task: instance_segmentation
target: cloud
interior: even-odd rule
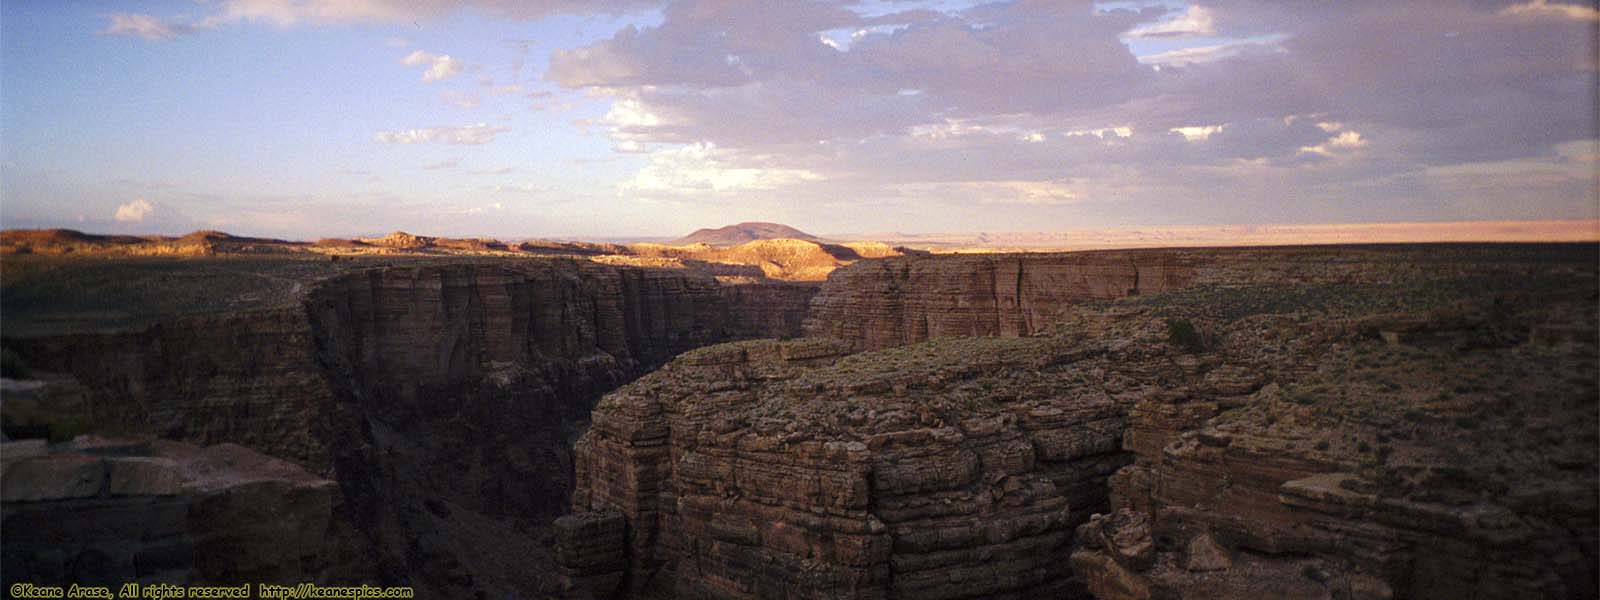
[[[1301,147],[1298,152],[1327,156],[1331,156],[1340,151],[1351,151],[1366,146],[1369,142],[1356,131],[1344,131],[1318,145]],[[1330,130],[1322,126],[1329,124],[1319,122],[1318,126],[1325,131]]]
[[[155,211],[155,206],[150,202],[143,198],[138,198],[134,200],[118,206],[114,214],[114,220],[121,222],[142,222]]]
[[[1177,127],[1169,129],[1169,131],[1180,134],[1188,141],[1193,142],[1206,140],[1212,135],[1222,130],[1224,125],[1212,125],[1210,126],[1197,126]]]
[[[437,19],[458,11],[477,10],[499,17],[524,20],[538,19],[557,14],[617,14],[658,5],[661,0],[226,0],[214,4],[212,12],[191,24],[153,16],[121,13],[109,15],[110,24],[105,33],[140,36],[148,40],[167,40],[200,30],[245,23],[259,23],[284,28],[308,25],[400,24]],[[399,47],[410,44],[405,38],[388,38],[389,45]]]
[[[768,190],[821,178],[817,174],[801,169],[765,168],[732,165],[719,158],[717,149],[712,144],[695,144],[681,148],[656,152],[650,155],[650,164],[643,168],[633,179],[622,186],[625,191],[682,194],[752,190]]]
[[[459,166],[459,160],[454,158],[428,164],[420,168],[425,170],[435,170],[452,169]]]
[[[509,174],[515,171],[514,167],[505,166],[507,167],[499,167],[475,170],[471,174],[478,175],[482,175],[493,176]]]
[[[178,22],[165,21],[149,15],[122,13],[114,13],[106,16],[110,23],[100,33],[110,35],[136,36],[151,41],[165,41],[193,33],[198,30],[194,26]]]
[[[452,90],[445,90],[440,93],[440,97],[444,102],[460,108],[469,109],[475,108],[479,106],[481,102],[481,98],[476,95]]]
[[[1138,60],[1144,64],[1163,66],[1180,66],[1213,62],[1251,52],[1274,52],[1281,51],[1280,44],[1286,37],[1281,35],[1268,35],[1256,39],[1238,40],[1208,45],[1185,47],[1139,56]]]
[[[1546,0],[1532,0],[1526,3],[1513,5],[1502,9],[1501,14],[1522,17],[1551,17],[1579,21],[1600,21],[1600,9],[1587,5],[1560,3],[1550,3]]]
[[[417,49],[402,59],[400,63],[410,66],[427,66],[422,78],[422,82],[429,83],[445,80],[462,72],[464,65],[461,61],[454,59],[448,55],[436,55]]]
[[[1186,10],[1173,18],[1141,25],[1129,31],[1125,35],[1130,38],[1154,38],[1200,36],[1212,36],[1217,34],[1213,14],[1203,6],[1191,3]]]
[[[440,143],[456,145],[482,145],[492,142],[498,134],[507,131],[506,127],[478,123],[473,125],[457,126],[446,126],[377,133],[373,138],[375,142],[390,144],[407,144]]]

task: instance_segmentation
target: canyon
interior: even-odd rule
[[[340,254],[228,254],[196,258],[65,258],[42,252],[8,255],[0,293],[5,348],[32,372],[5,392],[6,435],[54,439],[5,444],[5,583],[61,577],[108,559],[121,578],[168,577],[227,584],[242,576],[404,586],[439,597],[703,598],[1219,598],[1251,595],[1316,598],[1595,597],[1600,413],[1596,387],[1598,249],[1592,244],[1457,244],[931,256],[859,250],[814,281],[782,281],[759,263],[707,268],[680,257],[577,252]],[[254,453],[233,462],[276,476],[259,503],[292,503],[287,531],[239,533],[229,513],[209,510],[193,464],[209,452]],[[95,511],[169,515],[161,532],[129,534],[179,548],[161,568],[139,568],[143,542],[85,540],[82,532],[10,537]],[[319,539],[311,556],[263,557],[251,569],[203,564],[200,539]],[[119,495],[108,474],[63,492],[61,480],[119,471],[120,461],[155,465],[158,493]]]

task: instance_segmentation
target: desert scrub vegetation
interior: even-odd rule
[[[1169,343],[1190,353],[1199,353],[1205,351],[1206,346],[1203,338],[1192,322],[1186,319],[1176,318],[1168,318],[1166,322]]]

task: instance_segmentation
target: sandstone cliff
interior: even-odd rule
[[[810,302],[820,289],[818,285],[805,282],[787,282],[761,281],[736,283],[724,281],[720,289],[728,311],[727,326],[730,339],[789,338],[803,335],[803,324]]]
[[[949,338],[839,358],[840,352],[894,339],[840,326],[857,339],[723,345],[692,353],[603,399],[578,450],[575,513],[557,535],[563,570],[578,595],[695,598],[925,598],[1036,597],[1085,592],[1100,598],[1587,598],[1596,595],[1597,516],[1600,512],[1600,393],[1593,368],[1600,328],[1593,246],[1288,249],[1185,253],[1188,286],[1109,299],[1079,289],[1033,338]],[[958,322],[977,322],[953,300],[944,312]],[[993,275],[973,267],[975,288],[990,290]],[[824,290],[812,306],[849,295],[849,289]],[[842,270],[830,287],[876,267]],[[891,273],[868,281],[905,282],[914,278]]]
[[[946,336],[1020,336],[1042,331],[1058,321],[1068,306],[1085,301],[1164,292],[1183,286],[1193,277],[1189,259],[1174,253],[1126,253],[912,256],[862,262],[833,272],[812,305],[805,327],[807,335],[853,340],[866,349],[876,349]]]
[[[231,444],[203,448],[167,441],[109,440],[85,436],[48,448],[43,441],[9,442],[0,447],[4,468],[0,485],[5,543],[1,550],[5,589],[18,582],[49,586],[85,585],[109,587],[114,595],[123,583],[142,581],[175,584],[237,585],[244,582],[294,583],[325,568],[331,546],[325,538],[337,495],[334,483],[317,477],[292,464]]]
[[[892,350],[846,356],[851,344],[821,339],[725,344],[695,351],[604,398],[594,412],[594,425],[578,444],[573,528],[603,529],[610,518],[626,536],[570,536],[557,551],[575,584],[601,597],[750,598],[1032,598],[1062,594],[1073,588],[1065,555],[1072,527],[1096,510],[1108,510],[1106,476],[1132,460],[1118,446],[1126,412],[1142,383],[1115,374],[1119,364],[1154,367],[1175,350],[1163,345],[1112,350],[1101,340],[1082,342],[1063,336],[1016,340],[971,338],[943,340]]]
[[[565,507],[571,490],[571,445],[587,419],[589,406],[603,393],[681,351],[723,339],[729,310],[712,278],[689,271],[613,267],[580,260],[420,263],[362,268],[343,265],[329,278],[286,279],[271,285],[300,291],[249,288],[243,295],[272,299],[247,310],[158,317],[149,325],[118,331],[9,337],[4,342],[37,371],[65,373],[70,394],[30,393],[67,409],[81,426],[213,444],[235,442],[289,459],[337,480],[341,494],[332,535],[348,538],[356,556],[334,557],[368,576],[449,595],[539,590],[548,559],[533,559],[533,569],[518,557],[544,557],[543,529]],[[193,263],[196,269],[226,269],[235,262]],[[151,270],[168,282],[181,264]],[[21,285],[6,290],[13,300],[28,291]],[[143,306],[139,297],[123,297],[123,306]],[[137,288],[163,296],[160,285]],[[484,553],[485,546],[506,549],[508,553]]]

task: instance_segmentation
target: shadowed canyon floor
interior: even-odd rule
[[[234,531],[188,491],[183,451],[140,441],[141,489],[73,479],[131,468],[84,449],[83,433],[240,446],[297,464],[293,481],[325,481],[326,501],[297,503],[288,530],[247,534],[324,539],[308,556],[264,556],[253,569],[292,581],[405,584],[442,597],[863,598],[1234,598],[1594,598],[1600,439],[1596,341],[1600,334],[1600,249],[1593,245],[1451,244],[938,256],[852,257],[819,286],[689,268],[647,268],[617,261],[511,255],[246,256],[90,259],[8,254],[0,288],[7,360],[15,363],[0,408],[8,437],[52,437],[58,444],[5,447],[5,582],[63,580],[102,561],[138,578],[179,572],[191,580],[233,583],[239,572],[200,564],[199,541]],[[129,542],[107,546],[80,531],[13,544],[14,526],[110,511],[183,515],[155,537],[180,550],[164,553]]]

